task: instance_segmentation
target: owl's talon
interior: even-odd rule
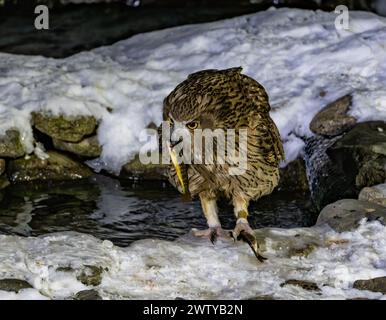
[[[224,238],[229,239],[229,233],[221,228],[222,227],[214,227],[203,230],[192,229],[192,232],[195,237],[206,238],[207,238],[211,241],[213,245],[217,242],[218,238]]]

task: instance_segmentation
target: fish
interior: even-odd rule
[[[188,172],[188,168],[186,164],[183,163],[179,164],[178,162],[177,155],[174,149],[168,144],[168,149],[172,163],[176,171],[177,176],[181,187],[182,195],[182,200],[186,202],[188,202],[192,200],[191,194],[189,190]]]

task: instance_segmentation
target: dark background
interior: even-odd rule
[[[272,6],[279,7],[291,7],[332,11],[338,4],[343,4],[354,10],[376,11],[375,1],[369,0],[321,0],[319,6],[315,0],[182,0],[119,0],[108,3],[76,4],[63,4],[58,0],[0,0],[0,52],[34,55],[40,55],[59,58],[65,57],[81,51],[87,50],[104,45],[108,45],[136,34],[180,25],[213,21],[251,13],[267,9]],[[46,4],[50,9],[50,30],[35,30],[34,25],[35,16],[34,9],[37,4]]]

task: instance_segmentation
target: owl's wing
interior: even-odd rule
[[[270,165],[274,166],[278,166],[280,161],[284,160],[284,152],[280,134],[274,122],[270,117],[268,113],[256,113],[252,115],[251,124],[251,132],[250,139],[252,140],[250,143],[252,147],[252,152],[251,156],[259,159]]]

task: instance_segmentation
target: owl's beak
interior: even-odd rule
[[[182,174],[182,172],[180,164],[179,164],[177,159],[177,155],[174,149],[172,148],[176,145],[175,143],[173,147],[171,143],[169,144],[168,145],[168,149],[171,160],[174,167],[183,192],[183,195],[186,191],[186,188]],[[177,145],[179,143],[178,141]]]
[[[172,149],[177,145],[183,141],[182,136],[180,139],[176,141],[172,140],[170,142],[170,148]]]

